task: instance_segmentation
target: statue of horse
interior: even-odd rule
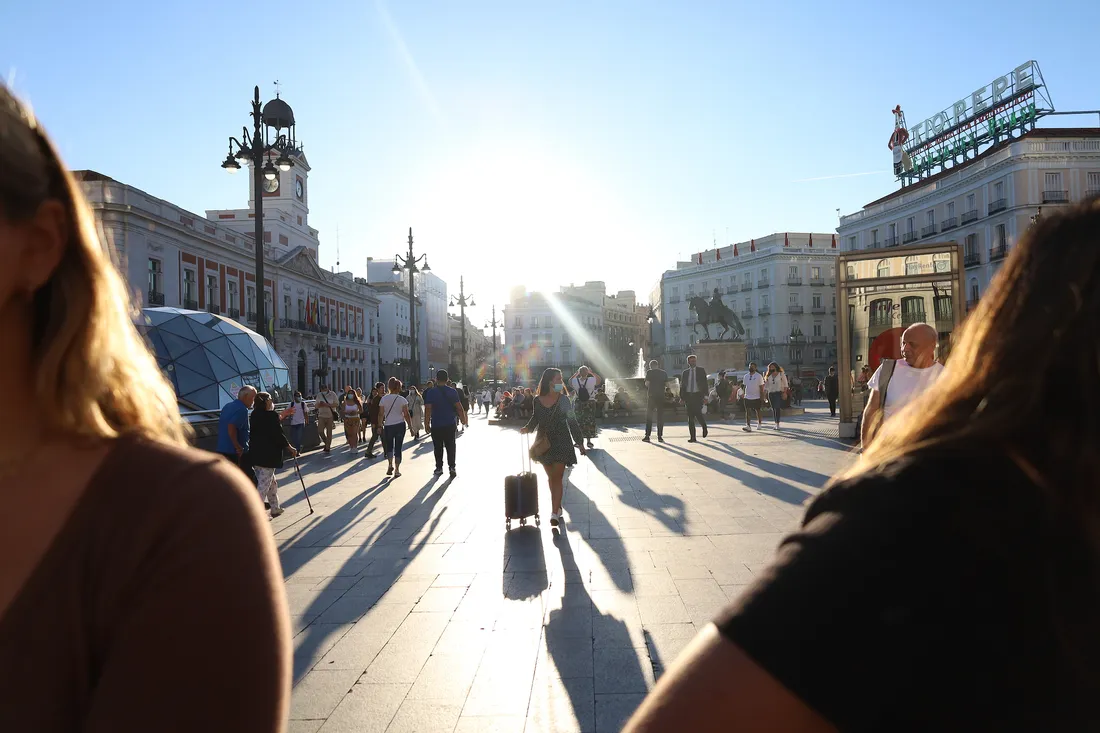
[[[688,299],[689,309],[695,311],[698,319],[694,327],[703,326],[705,334],[704,340],[709,340],[710,336],[709,327],[713,322],[722,326],[723,330],[716,340],[722,340],[733,329],[734,336],[730,340],[738,340],[745,335],[745,330],[736,314],[719,299],[709,304],[704,297],[693,296]]]

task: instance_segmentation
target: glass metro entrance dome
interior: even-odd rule
[[[276,402],[287,401],[290,396],[288,367],[268,342],[252,331],[233,320],[203,311],[193,311],[170,307],[145,308],[135,325],[153,350],[159,365],[175,388],[180,410],[217,410],[237,397],[237,393],[242,386],[249,385],[272,394]]]

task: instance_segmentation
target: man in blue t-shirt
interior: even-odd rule
[[[442,475],[442,464],[444,450],[446,450],[451,479],[456,477],[455,457],[457,424],[460,420],[464,426],[468,427],[468,416],[461,404],[460,396],[455,388],[448,386],[448,374],[446,370],[439,370],[436,375],[436,385],[424,393],[425,421],[429,424],[435,455],[435,476]]]
[[[222,455],[233,464],[239,466],[255,485],[256,478],[246,455],[249,441],[249,410],[254,403],[257,391],[254,387],[246,385],[239,390],[237,399],[228,403],[222,408],[219,421],[216,452]]]

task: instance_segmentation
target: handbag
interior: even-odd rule
[[[532,460],[538,459],[550,450],[551,444],[549,438],[540,425],[536,439],[531,445],[529,449],[529,454]],[[558,408],[558,402],[554,406],[551,410],[551,416]],[[551,417],[548,414],[547,421]]]

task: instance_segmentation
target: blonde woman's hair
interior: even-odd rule
[[[31,360],[34,393],[48,427],[79,439],[95,440],[130,435],[183,445],[190,431],[180,419],[175,393],[133,323],[139,314],[105,244],[100,240],[89,208],[75,179],[66,171],[53,145],[28,109],[0,83],[0,215],[14,222],[32,219],[46,200],[57,200],[65,209],[67,236],[60,260],[50,279],[33,295]]]

